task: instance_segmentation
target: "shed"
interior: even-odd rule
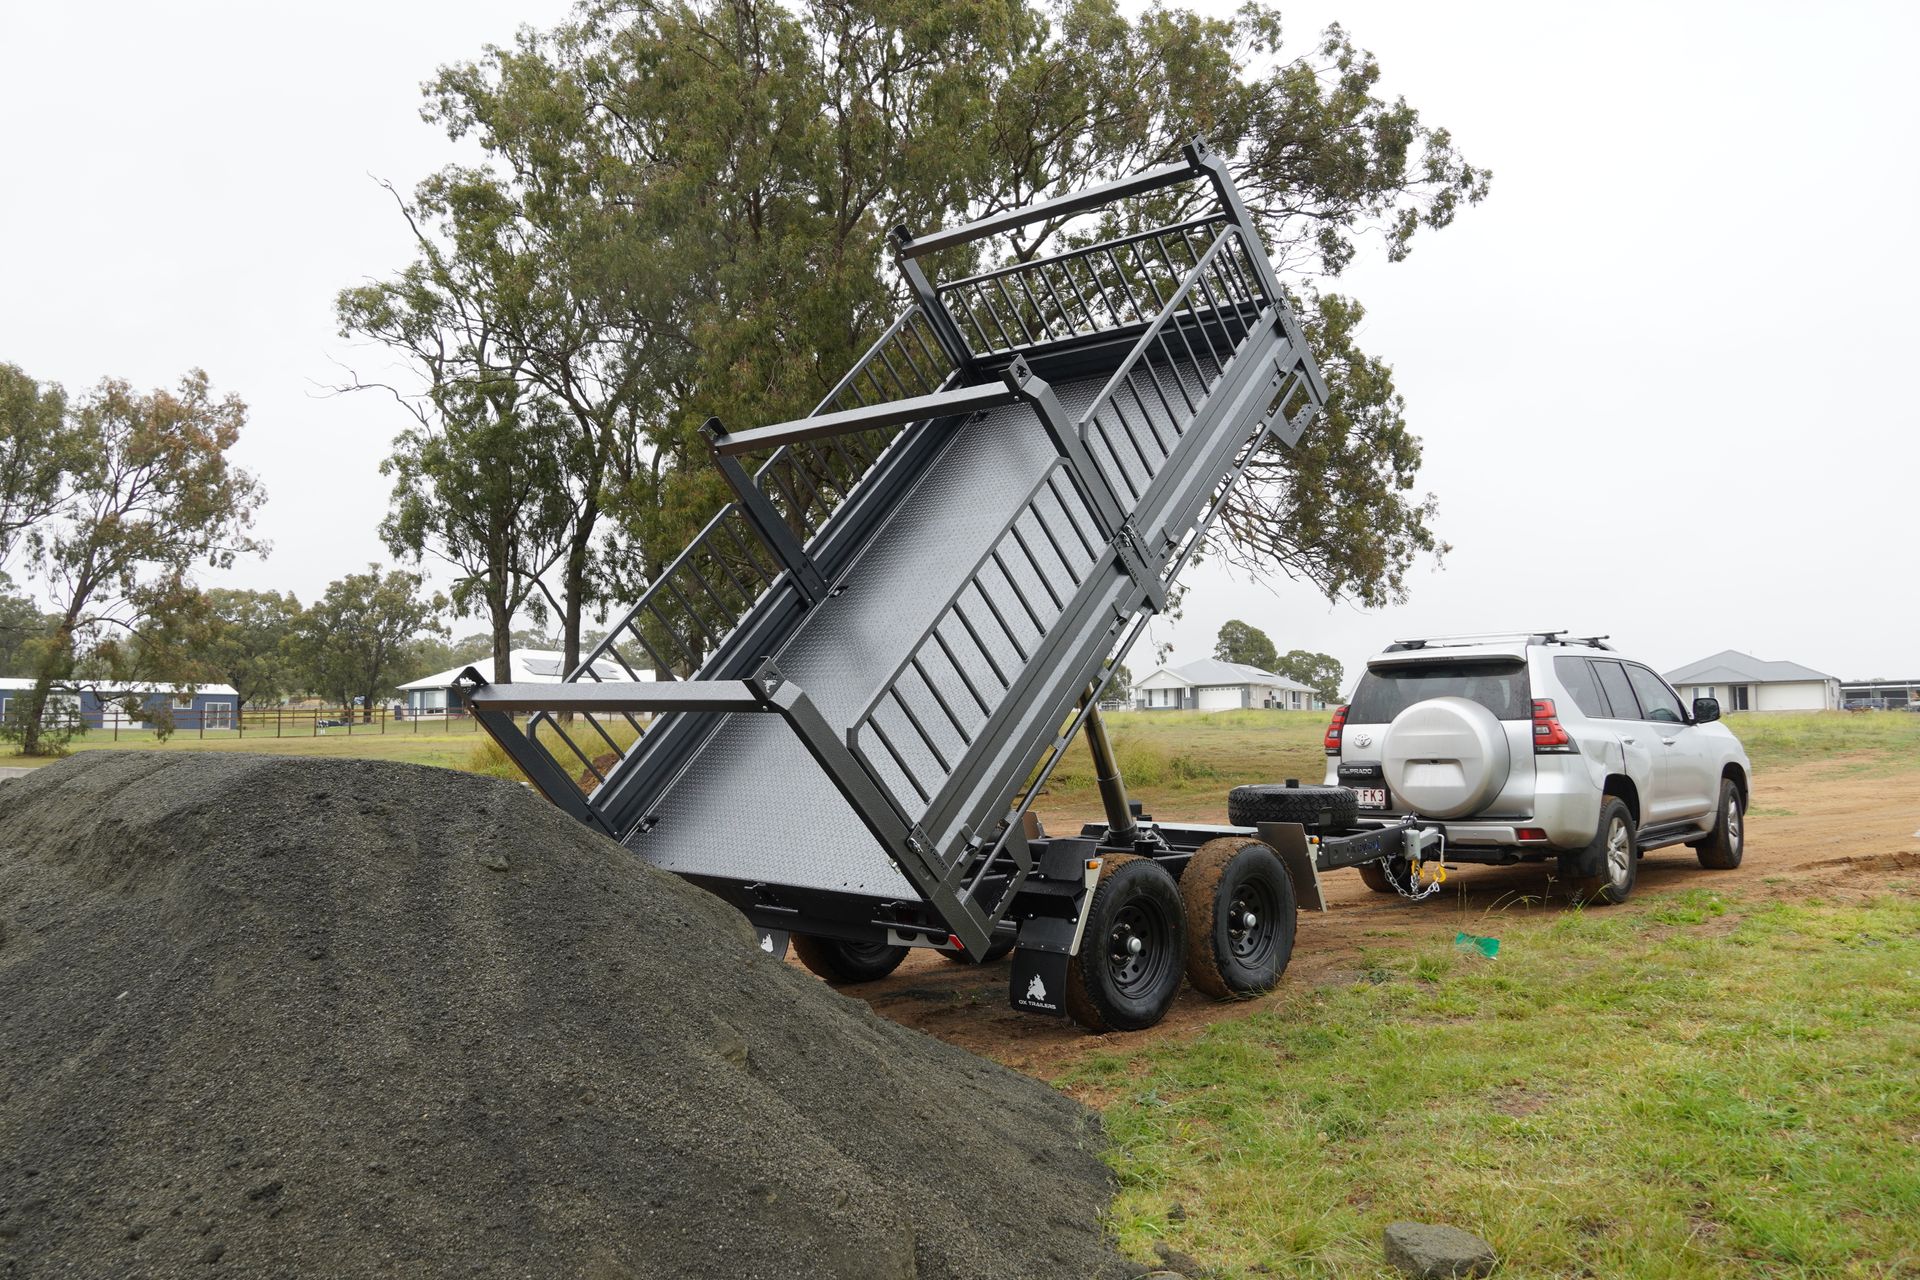
[[[1684,702],[1700,697],[1716,698],[1724,711],[1831,710],[1840,707],[1840,682],[1834,677],[1793,662],[1763,660],[1738,651],[1727,650],[1664,674],[1667,681],[1680,693]]]
[[[1135,707],[1144,710],[1190,709],[1206,711],[1251,708],[1301,710],[1323,710],[1327,704],[1314,690],[1285,676],[1248,665],[1207,658],[1176,667],[1163,666],[1133,684]]]
[[[239,702],[237,690],[226,684],[179,685],[147,682],[67,681],[49,697],[49,710],[76,716],[87,728],[133,728],[150,721],[163,706],[172,714],[176,727],[186,729],[229,730],[235,728]],[[33,678],[0,678],[0,720],[11,714],[14,700],[35,686]],[[128,710],[129,701],[135,701],[143,710],[138,714]]]

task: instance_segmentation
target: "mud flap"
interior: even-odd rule
[[[1063,952],[1038,950],[1022,947],[1013,953],[1010,977],[1009,996],[1011,1006],[1021,1010],[1057,1015],[1064,1015],[1064,998],[1070,957]]]
[[[757,943],[760,950],[778,960],[786,958],[789,942],[789,935],[787,931],[756,927],[755,931]]]

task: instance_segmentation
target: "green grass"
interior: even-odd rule
[[[1107,719],[1131,794],[1160,817],[1220,819],[1226,790],[1238,784],[1296,779],[1317,783],[1325,777],[1323,741],[1329,713],[1248,710],[1231,712],[1109,712]],[[1879,775],[1920,768],[1920,715],[1901,713],[1859,714],[1827,713],[1745,713],[1729,717],[1725,723],[1742,740],[1756,771],[1830,760],[1835,772]],[[1082,742],[1076,741],[1051,781],[1038,809],[1091,815],[1100,808],[1091,763]]]
[[[1366,980],[1348,987],[1296,992],[1275,1010],[1216,1025],[1192,1043],[1100,1054],[1062,1081],[1102,1099],[1122,1188],[1113,1220],[1126,1250],[1144,1261],[1161,1240],[1230,1276],[1382,1276],[1380,1229],[1399,1219],[1447,1222],[1485,1235],[1503,1258],[1502,1275],[1640,1277],[1920,1275],[1920,882],[1864,906],[1758,904],[1703,891],[1549,920],[1502,919],[1499,959],[1460,954],[1451,944],[1455,921],[1433,924],[1421,949],[1372,955]]]
[[[1106,718],[1130,793],[1159,816],[1190,818],[1223,813],[1225,792],[1235,785],[1297,778],[1305,782],[1321,782],[1326,768],[1323,740],[1330,713],[1251,710],[1208,713],[1179,711],[1107,713]],[[1096,813],[1099,804],[1092,765],[1083,741],[1078,738],[1053,776],[1038,809]]]
[[[1757,771],[1771,767],[1806,763],[1846,756],[1857,757],[1856,764],[1920,767],[1920,715],[1903,712],[1853,713],[1840,712],[1748,713],[1729,715],[1724,723],[1739,737]]]
[[[318,736],[296,735],[278,738],[249,731],[244,739],[234,732],[210,732],[203,738],[192,732],[176,733],[162,743],[150,731],[122,729],[116,741],[111,733],[94,730],[72,740],[67,747],[69,753],[118,750],[181,751],[230,751],[310,757],[383,759],[458,769],[468,768],[478,744],[488,739],[473,726],[462,726],[451,731],[424,721],[418,733],[396,725],[383,734],[372,728],[348,735],[343,728],[328,729]],[[0,753],[0,765],[34,767],[54,763],[55,757],[31,758],[10,752]]]

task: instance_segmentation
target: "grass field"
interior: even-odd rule
[[[1497,960],[1446,948],[1386,953],[1350,986],[1320,989],[1275,1011],[1217,1025],[1195,1042],[1094,1058],[1065,1083],[1106,1098],[1105,1116],[1123,1186],[1115,1219],[1128,1251],[1143,1258],[1161,1241],[1228,1275],[1364,1276],[1381,1274],[1379,1232],[1388,1221],[1448,1221],[1488,1237],[1503,1259],[1502,1275],[1641,1277],[1920,1275],[1920,890],[1919,873],[1869,905],[1744,903],[1701,889],[1616,910],[1507,923]]]
[[[137,750],[176,752],[209,751],[236,751],[307,757],[381,759],[457,769],[468,769],[478,746],[486,738],[473,727],[451,731],[424,728],[417,734],[405,731],[347,733],[341,728],[330,729],[320,736],[275,737],[250,733],[244,739],[234,732],[211,733],[203,739],[192,733],[177,733],[162,743],[149,732],[121,730],[117,742],[108,734],[96,730],[73,740],[67,747],[70,752]],[[27,758],[13,752],[0,752],[0,765],[33,767],[53,763],[52,758]]]
[[[1221,804],[1226,789],[1239,784],[1296,778],[1315,783],[1325,777],[1323,739],[1328,713],[1253,711],[1227,712],[1120,712],[1107,715],[1125,777],[1136,798],[1176,813]],[[74,740],[70,749],[242,750],[292,754],[402,760],[516,777],[512,764],[469,722],[460,722],[453,733],[432,724],[417,732],[395,725],[388,732],[329,730],[322,736],[211,735],[204,739],[183,732],[160,744],[147,732],[122,730],[117,742],[97,730]],[[1901,713],[1851,714],[1834,712],[1743,714],[1725,721],[1742,740],[1757,770],[1829,758],[1859,768],[1920,766],[1920,715]],[[1045,807],[1098,808],[1092,765],[1078,739],[1050,781]],[[0,751],[0,764],[30,766],[44,762]]]

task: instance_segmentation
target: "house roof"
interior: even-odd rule
[[[565,675],[565,655],[559,651],[528,649],[516,649],[509,652],[510,680],[515,683],[559,683]],[[449,669],[397,686],[401,691],[447,688],[470,666],[482,669],[483,675],[490,666],[490,660],[483,656]],[[607,658],[595,663],[595,671],[604,681],[630,683],[632,679],[618,663]],[[651,674],[642,672],[641,680],[651,679]]]
[[[1147,678],[1166,676],[1186,686],[1225,686],[1258,684],[1275,686],[1283,689],[1313,692],[1310,688],[1287,677],[1249,665],[1232,663],[1212,658],[1204,658],[1176,667],[1160,667]]]
[[[142,682],[115,682],[83,680],[68,682],[69,686],[75,686],[103,697],[109,697],[133,693],[175,695],[191,693],[205,695],[238,697],[237,692],[232,686],[224,684],[201,684],[196,686]],[[0,678],[0,690],[11,692],[31,690],[37,682],[32,678]]]
[[[1833,677],[1793,662],[1762,660],[1738,651],[1726,650],[1664,675],[1669,684],[1696,683],[1752,683],[1826,681]]]

